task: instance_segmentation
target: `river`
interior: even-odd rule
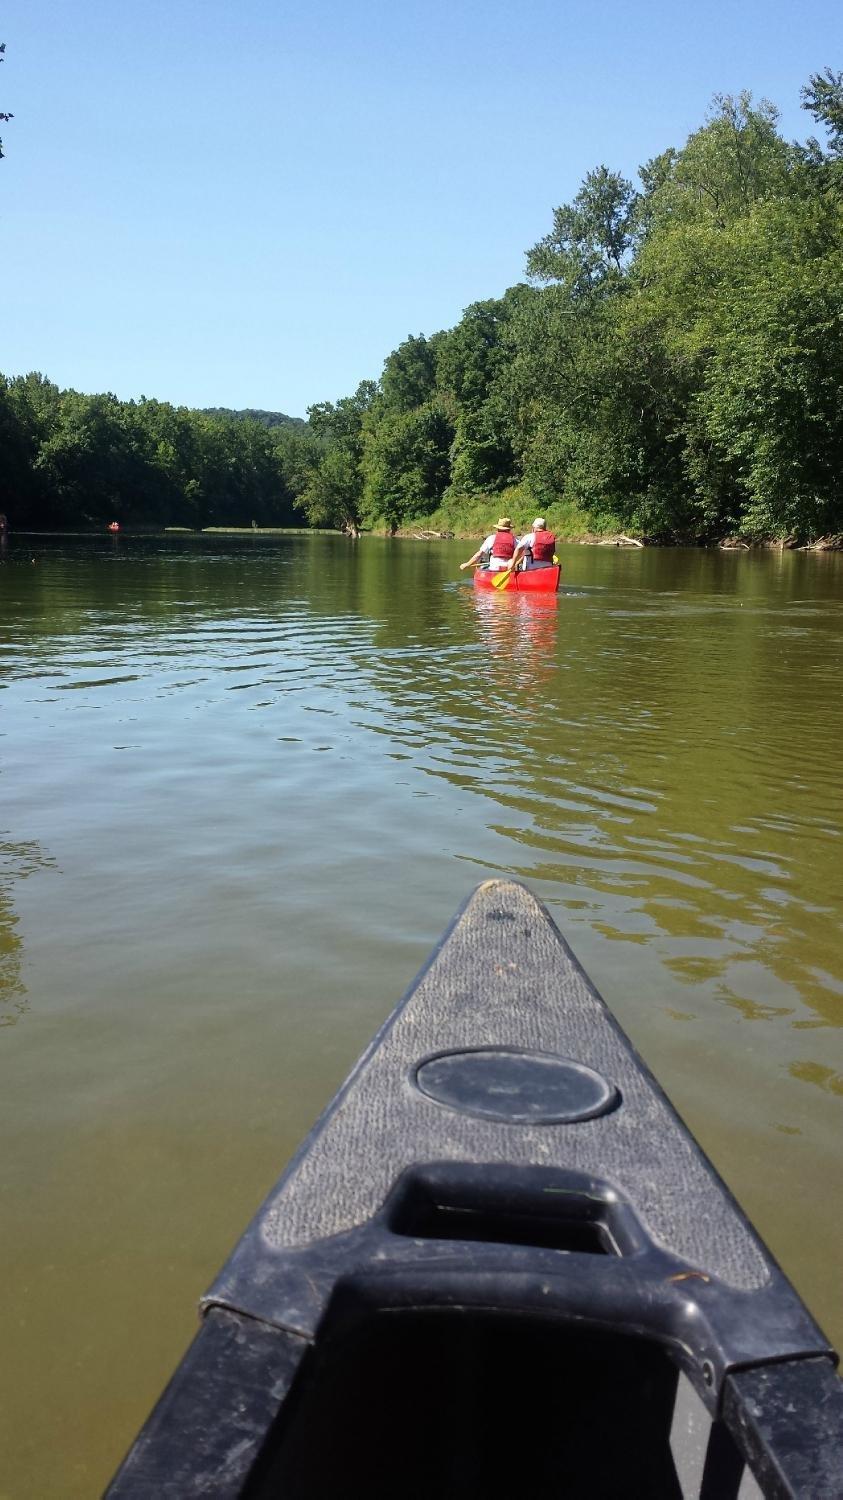
[[[546,902],[576,953],[831,1337],[843,1341],[839,1262],[843,1080],[843,695],[843,556],[565,547],[559,597],[477,596],[457,565],[472,544],[290,537],[13,538],[1,572],[0,1072],[3,1298],[0,1500],[85,1500],[102,1489],[194,1331],[196,1302],[303,1134],[473,885],[494,873],[520,877]]]

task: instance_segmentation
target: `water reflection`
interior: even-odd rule
[[[559,621],[559,597],[554,595],[528,595],[507,592],[482,592],[473,588],[462,589],[462,596],[475,613],[477,634],[488,656],[490,697],[495,692],[506,703],[514,687],[533,689],[538,693],[558,669],[556,646]]]
[[[0,1027],[12,1025],[24,1014],[29,1005],[27,989],[22,977],[23,943],[18,915],[14,903],[16,886],[37,871],[55,867],[55,862],[43,853],[36,841],[24,842],[0,841]]]
[[[796,1025],[838,1025],[841,942],[836,918],[841,892],[839,851],[843,814],[837,765],[843,718],[837,685],[842,607],[825,559],[736,559],[708,554],[576,555],[577,586],[555,597],[479,592],[450,579],[447,549],[289,538],[268,547],[250,537],[242,547],[220,538],[140,544],[121,537],[43,555],[38,571],[24,575],[7,659],[8,683],[34,686],[23,706],[50,736],[68,731],[60,697],[83,717],[106,714],[110,747],[126,756],[161,753],[150,740],[151,704],[169,704],[167,725],[229,723],[226,698],[271,725],[274,745],[342,759],[409,756],[414,797],[431,777],[475,805],[469,838],[449,848],[454,858],[540,882],[571,913],[589,912],[589,928],[606,942],[656,950],[668,984],[700,987],[750,1020],[789,1018]],[[407,826],[401,813],[380,838],[399,842]]]
[[[555,597],[479,592],[456,581],[449,549],[370,541],[354,549],[340,539],[177,539],[163,543],[120,538],[40,546],[38,569],[8,568],[8,641],[0,669],[19,738],[18,785],[37,799],[41,745],[72,754],[66,784],[99,809],[112,797],[115,752],[128,768],[125,786],[159,830],[159,860],[173,857],[155,800],[168,782],[190,778],[237,802],[243,827],[265,821],[266,798],[283,788],[286,821],[305,847],[310,841],[312,799],[336,859],[342,860],[350,796],[377,797],[377,858],[384,860],[412,838],[416,859],[436,868],[443,859],[524,877],[604,944],[648,954],[658,966],[658,1001],[669,1016],[679,986],[754,1023],[805,1029],[839,1027],[843,964],[839,926],[843,808],[838,768],[843,722],[839,684],[841,606],[835,560],[664,553],[612,555],[580,549],[566,560],[566,591]],[[441,809],[441,823],[419,828],[410,801],[423,796]],[[335,911],[342,895],[325,869],[325,898]],[[221,831],[212,856],[225,865],[233,853]],[[327,788],[321,764],[327,754],[334,765]],[[254,866],[255,887],[271,872]]]
[[[831,1094],[843,1097],[843,1074],[826,1065],[810,1061],[798,1061],[790,1064],[790,1072],[792,1076],[806,1082],[813,1084]]]
[[[804,1027],[806,1006],[817,1024],[840,1024],[838,995],[826,976],[840,973],[839,911],[841,802],[835,747],[841,728],[840,696],[826,697],[830,654],[836,650],[840,605],[811,609],[814,624],[800,627],[798,660],[782,661],[779,645],[771,656],[770,609],[751,610],[735,597],[715,595],[691,601],[672,590],[638,595],[624,608],[580,610],[573,598],[534,599],[461,590],[461,625],[466,635],[455,663],[444,657],[414,661],[410,681],[392,661],[388,675],[373,662],[368,669],[387,697],[386,722],[392,734],[415,753],[419,770],[489,800],[488,826],[522,850],[518,856],[485,858],[478,848],[462,851],[472,862],[562,887],[561,903],[578,910],[590,896],[594,929],[609,940],[636,945],[656,943],[666,970],[682,985],[708,984],[712,994],[750,1020],[790,1017]]]
[[[836,1267],[843,976],[840,640],[842,559],[569,549],[560,596],[480,595],[457,580],[464,548],[319,538],[121,538],[36,543],[38,567],[12,542],[3,572],[0,742],[10,824],[0,918],[0,978],[7,1020],[29,1006],[23,1024],[3,1030],[5,1123],[0,1187],[16,1253],[4,1257],[9,1359],[21,1375],[3,1418],[20,1448],[8,1483],[48,1499],[98,1494],[192,1330],[191,1307],[282,1163],[477,877],[488,872],[524,877],[553,908],[573,946],[604,990],[834,1336],[839,1307]],[[64,874],[53,880],[48,848]]]

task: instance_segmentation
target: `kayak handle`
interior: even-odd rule
[[[518,1246],[566,1252],[623,1256],[642,1251],[650,1244],[627,1205],[608,1186],[582,1174],[549,1172],[542,1168],[504,1169],[494,1166],[454,1163],[440,1163],[411,1168],[402,1175],[387,1202],[384,1218],[390,1234],[418,1240]]]
[[[713,1415],[717,1413],[728,1372],[765,1362],[772,1345],[780,1360],[834,1355],[778,1268],[772,1265],[768,1282],[747,1292],[729,1285],[701,1266],[691,1265],[657,1243],[625,1196],[611,1182],[568,1169],[530,1165],[441,1161],[408,1167],[396,1180],[378,1213],[354,1228],[298,1246],[269,1248],[261,1232],[244,1240],[202,1304],[254,1317],[307,1340],[318,1337],[323,1327],[380,1311],[476,1310],[533,1315],[648,1339],[669,1349]]]

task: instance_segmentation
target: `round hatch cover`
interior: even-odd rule
[[[465,1113],[515,1124],[562,1124],[590,1119],[610,1111],[621,1099],[618,1090],[591,1067],[550,1053],[499,1048],[481,1048],[437,1054],[424,1060],[416,1069],[415,1080],[420,1090],[434,1100]]]

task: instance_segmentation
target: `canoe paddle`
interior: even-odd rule
[[[492,587],[499,590],[506,588],[512,580],[514,576],[513,572],[505,569],[500,569],[491,580]]]

